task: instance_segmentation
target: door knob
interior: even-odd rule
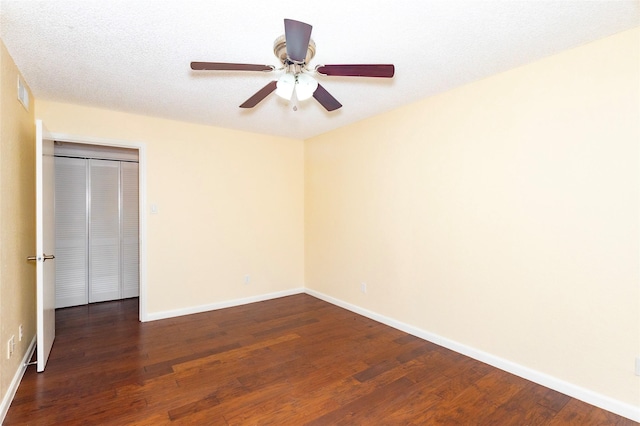
[[[44,254],[43,257],[31,256],[27,257],[27,260],[30,261],[37,261],[41,259],[43,260],[43,262],[47,260],[55,259],[55,256],[53,255],[48,255]]]

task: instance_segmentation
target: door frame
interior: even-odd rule
[[[47,137],[56,141],[84,144],[135,149],[138,149],[139,181],[139,270],[139,319],[142,323],[148,321],[147,308],[147,233],[146,220],[147,222],[146,207],[147,203],[146,186],[147,161],[146,154],[146,144],[142,142],[134,142],[130,141],[98,138],[73,135],[62,133],[48,133]]]

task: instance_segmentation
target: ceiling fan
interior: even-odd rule
[[[285,34],[277,38],[274,43],[274,53],[279,59],[282,64],[281,68],[270,65],[212,62],[191,62],[191,69],[197,71],[206,70],[229,71],[260,71],[271,72],[277,70],[285,70],[284,74],[278,79],[270,82],[243,103],[239,108],[253,108],[270,94],[275,91],[277,95],[285,99],[294,101],[294,110],[297,110],[296,100],[305,100],[312,96],[328,111],[336,110],[342,106],[326,89],[319,84],[313,76],[313,71],[306,67],[315,54],[316,49],[314,41],[310,38],[312,29],[310,24],[284,18]],[[346,65],[319,65],[314,68],[316,73],[328,76],[345,76],[393,78],[395,69],[393,64],[348,64]]]

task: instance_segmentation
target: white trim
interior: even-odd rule
[[[138,165],[139,163],[139,262],[140,273],[139,320],[142,322],[148,321],[147,306],[147,217],[146,210],[147,188],[146,184],[147,180],[147,168],[146,145],[144,142],[136,142],[120,140],[106,139],[81,136],[58,133],[47,133],[47,138],[64,142],[69,142],[86,144],[128,148],[137,149],[139,154]]]
[[[55,145],[54,154],[57,157],[64,157],[83,158],[131,162],[138,163],[138,149],[100,145],[86,144],[79,144],[68,142],[58,141]]]
[[[4,422],[5,418],[25,372],[27,368],[27,364],[33,355],[36,345],[36,336],[34,336],[21,362],[20,366],[16,372],[8,388],[0,405],[0,425]]]
[[[247,297],[248,298],[237,299],[192,307],[174,310],[158,312],[147,315],[147,320],[151,321],[170,318],[199,313],[243,305],[258,302],[289,296],[297,294],[305,293],[305,288],[297,288],[294,289],[271,293]]]
[[[362,308],[313,290],[305,288],[306,293],[332,304],[364,316],[410,334],[472,358],[531,381],[603,409],[640,423],[640,407],[629,404],[598,393],[524,366],[452,340]]]

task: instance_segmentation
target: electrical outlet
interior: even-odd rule
[[[361,282],[360,287],[360,289],[361,293],[366,294],[367,292],[367,284],[365,282]]]
[[[640,357],[636,357],[635,362],[635,374],[638,376],[640,376]]]
[[[22,341],[23,337],[23,326],[21,323],[19,326],[19,341]]]
[[[244,276],[244,284],[247,285],[245,284],[250,284],[250,274],[249,276],[248,274]]]

